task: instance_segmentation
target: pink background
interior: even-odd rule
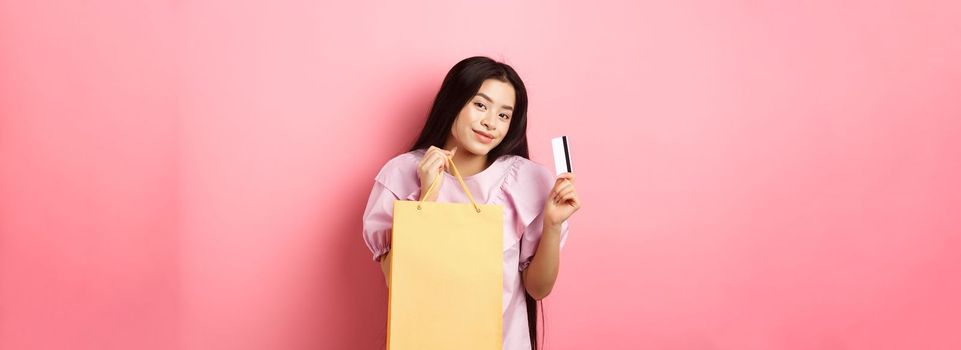
[[[445,1],[343,2],[335,7],[304,1],[4,1],[0,1],[0,349],[375,349],[383,343],[387,293],[379,271],[361,239],[361,216],[375,174],[388,158],[407,150],[447,69],[462,58],[482,53],[512,64],[527,82],[531,100],[529,135],[534,160],[550,165],[549,137],[569,134],[584,208],[574,216],[557,286],[547,301],[547,349],[636,348],[667,349],[961,349],[961,5],[955,1],[705,1],[625,2]]]

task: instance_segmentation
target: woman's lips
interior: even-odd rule
[[[476,131],[474,131],[474,132],[476,136],[479,141],[485,144],[488,144],[492,142],[493,140],[493,138],[487,136]]]

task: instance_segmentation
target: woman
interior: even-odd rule
[[[472,57],[460,61],[448,72],[434,101],[425,125],[411,150],[390,160],[377,175],[364,216],[364,238],[376,261],[380,262],[386,279],[390,268],[389,263],[393,200],[419,200],[422,189],[426,190],[436,176],[442,176],[435,191],[426,200],[449,202],[466,202],[467,198],[458,187],[456,178],[448,172],[447,158],[451,157],[477,202],[504,206],[504,277],[503,349],[536,349],[536,301],[548,296],[557,278],[559,263],[559,253],[568,233],[567,219],[582,206],[574,187],[575,174],[565,173],[555,178],[547,168],[530,160],[526,135],[527,94],[523,82],[511,66],[483,57]]]

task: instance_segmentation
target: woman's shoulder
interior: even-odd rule
[[[390,190],[398,194],[410,191],[419,187],[417,176],[416,168],[425,151],[423,150],[415,150],[397,155],[386,162],[375,177],[376,181],[381,183]]]
[[[425,150],[419,149],[397,155],[386,162],[380,171],[407,168],[415,168],[423,156]]]
[[[549,189],[553,181],[553,176],[550,170],[542,164],[524,157],[513,155],[507,155],[505,161],[511,164],[511,174],[514,179],[513,183],[519,184],[523,187],[534,185],[540,185],[534,187],[542,187],[546,184]]]
[[[507,200],[503,201],[512,205],[523,225],[527,226],[539,215],[545,204],[546,197],[553,185],[555,177],[548,167],[529,159],[518,156],[509,156],[512,164],[502,187],[502,196]]]

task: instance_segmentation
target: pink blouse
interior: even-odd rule
[[[509,350],[530,349],[530,344],[526,305],[520,273],[529,265],[538,245],[543,225],[542,213],[547,195],[553,186],[556,177],[546,167],[522,157],[505,154],[486,169],[474,175],[463,178],[478,204],[497,204],[504,207],[503,330],[503,349]],[[377,175],[363,218],[363,233],[365,242],[373,254],[373,259],[378,262],[390,249],[393,206],[393,200],[419,200],[420,184],[416,168],[426,151],[422,149],[402,154],[388,161]],[[445,172],[437,202],[470,203],[454,175]],[[561,227],[560,248],[564,246],[568,232],[568,223],[564,222]]]

